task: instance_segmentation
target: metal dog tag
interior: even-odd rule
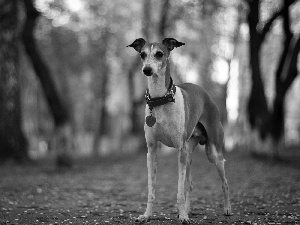
[[[150,115],[151,116],[147,116],[146,119],[146,124],[150,127],[154,126],[154,125],[156,122],[156,118],[154,116]]]

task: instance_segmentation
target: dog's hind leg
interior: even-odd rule
[[[192,160],[189,153],[188,152],[187,161],[186,173],[185,188],[185,209],[187,214],[189,214],[190,210],[190,197],[189,195],[192,190],[192,181],[191,170],[191,166]]]
[[[225,176],[225,167],[224,169],[225,159],[223,158],[222,151],[218,152],[215,145],[213,144],[207,143],[206,146],[206,153],[209,160],[211,162],[215,164],[219,175],[222,181],[222,185],[224,202],[224,214],[228,216],[231,215],[231,209],[229,193],[229,188],[226,177]]]

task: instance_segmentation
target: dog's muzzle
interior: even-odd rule
[[[152,74],[152,68],[150,67],[144,67],[143,69],[143,73],[147,76],[151,76]]]

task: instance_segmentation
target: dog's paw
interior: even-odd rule
[[[137,217],[135,221],[138,222],[148,222],[150,220],[150,216],[148,216],[144,214],[142,216],[141,214],[138,218]]]
[[[189,218],[187,214],[183,214],[185,215],[179,215],[178,217],[181,223],[184,224],[190,224],[190,222]]]

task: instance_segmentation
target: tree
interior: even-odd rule
[[[168,36],[166,35],[169,27],[171,25],[170,23],[171,21],[169,19],[170,5],[170,1],[168,0],[164,0],[162,3],[160,14],[160,20],[158,26],[158,30],[159,40],[162,40]]]
[[[101,47],[95,45],[95,50],[97,46],[98,47],[98,53],[100,57],[98,58],[99,62],[94,64],[96,65],[99,64],[101,68],[98,70],[102,72],[99,76],[97,84],[98,86],[99,91],[96,91],[96,95],[99,100],[99,110],[98,121],[94,139],[93,148],[93,152],[94,156],[98,156],[99,152],[99,148],[101,145],[101,137],[103,137],[103,135],[108,133],[107,129],[108,125],[107,119],[108,120],[109,120],[107,110],[105,106],[105,103],[108,95],[107,90],[108,79],[109,69],[105,57],[109,49],[107,48],[107,44],[109,40],[110,35],[106,28],[105,30],[101,40],[103,44]]]
[[[284,129],[284,103],[286,94],[288,90],[298,74],[297,67],[297,59],[300,48],[300,36],[296,37],[292,32],[290,26],[290,7],[297,1],[293,0],[288,0],[282,1],[282,7],[274,13],[263,26],[260,20],[261,0],[246,0],[249,7],[248,20],[250,35],[249,45],[250,47],[250,63],[252,78],[252,87],[248,104],[248,119],[252,129],[257,129],[262,140],[266,140],[266,137],[271,137],[275,147],[273,151],[274,157],[278,158],[278,143],[283,135]],[[260,56],[261,48],[266,36],[270,30],[273,23],[278,17],[281,17],[283,21],[284,38],[285,38],[277,69],[275,76],[275,97],[271,108],[268,107],[266,97],[264,91],[264,85],[262,79]]]
[[[70,166],[71,162],[69,158],[68,153],[70,147],[71,139],[71,135],[69,123],[70,121],[70,113],[67,109],[66,105],[63,101],[56,87],[50,71],[47,65],[40,54],[36,45],[35,39],[33,34],[35,29],[36,21],[40,14],[36,9],[33,4],[33,0],[25,0],[24,3],[26,14],[26,18],[22,33],[22,40],[27,54],[32,63],[35,72],[40,81],[43,90],[51,113],[53,117],[55,126],[54,145],[56,151],[58,151],[57,166]]]
[[[22,124],[21,115],[20,88],[19,77],[19,41],[23,42],[26,51],[31,61],[36,74],[40,81],[50,110],[53,116],[56,129],[55,142],[66,143],[69,138],[67,124],[69,120],[69,113],[58,92],[47,65],[42,59],[35,42],[33,32],[34,32],[36,20],[40,14],[35,8],[32,0],[24,1],[22,6],[18,1],[3,1],[0,2],[1,6],[1,54],[1,75],[3,82],[1,82],[1,112],[1,147],[3,146],[1,154],[7,157],[11,156],[19,161],[23,161],[28,158],[26,147],[26,141],[21,128]],[[23,29],[21,30],[18,11],[18,8],[25,9],[26,17]],[[62,147],[66,149],[66,144]],[[65,154],[65,149],[61,152]],[[62,162],[61,158],[59,161]]]
[[[36,21],[40,14],[35,8],[32,0],[26,0],[24,2],[26,13],[26,19],[22,33],[22,38],[25,49],[31,61],[36,74],[40,81],[42,86],[50,109],[54,119],[55,126],[58,127],[63,126],[69,119],[69,113],[67,109],[64,105],[62,99],[57,90],[48,67],[42,58],[37,48],[33,33],[36,25]]]
[[[135,88],[136,90],[135,85],[134,79],[137,71],[140,67],[141,63],[141,60],[139,55],[137,55],[131,65],[128,71],[128,82],[130,94],[132,100],[131,103],[131,107],[132,109],[130,115],[131,122],[132,124],[131,133],[135,135],[141,135],[143,128],[143,126],[137,118],[139,117],[138,112],[140,111],[137,109],[143,105],[144,101],[144,96],[142,96],[137,99],[134,98]],[[143,3],[143,15],[141,19],[142,19],[142,27],[141,32],[143,37],[148,41],[149,41],[150,36],[149,32],[151,23],[151,18],[152,14],[151,7],[152,1],[150,0],[144,0]]]
[[[19,58],[19,50],[18,43],[19,37],[18,4],[18,0],[1,0],[0,3],[0,78],[0,86],[0,160],[3,160],[7,158],[12,158],[19,162],[23,162],[28,160],[27,145],[27,141],[22,130],[21,102],[20,101]]]

